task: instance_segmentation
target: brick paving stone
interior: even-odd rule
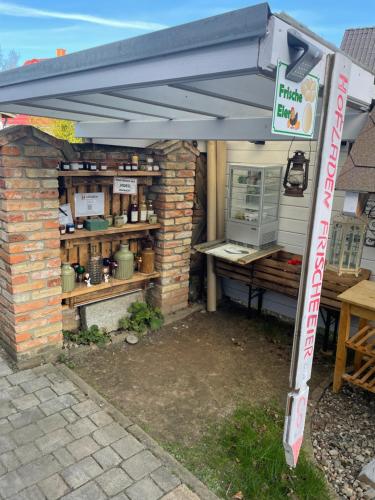
[[[88,456],[96,452],[100,448],[98,444],[89,436],[85,436],[71,443],[67,447],[68,451],[78,460]]]
[[[46,374],[47,378],[54,384],[57,383],[61,383],[67,380],[65,376],[64,376],[59,372],[53,371],[51,372]]]
[[[149,450],[145,450],[123,462],[122,466],[124,469],[133,479],[138,480],[157,469],[162,465],[159,459],[157,459]]]
[[[45,500],[45,496],[44,495],[40,490],[37,485],[33,485],[19,492],[15,495],[9,498],[9,500]]]
[[[21,387],[17,386],[9,386],[9,387],[2,389],[0,393],[0,401],[7,401],[5,400],[11,401],[14,399],[19,398],[25,395],[25,393]]]
[[[85,394],[80,390],[76,388],[77,389],[73,392],[70,393],[80,402],[85,402],[83,401],[87,400],[87,395]]]
[[[49,387],[46,387],[42,389],[36,391],[35,394],[41,402],[44,402],[56,397],[56,393]]]
[[[132,479],[120,468],[112,468],[97,478],[97,482],[108,496],[112,496],[119,493],[125,489],[133,483]]]
[[[65,446],[73,440],[72,436],[64,429],[59,429],[55,431],[37,439],[35,443],[42,452],[43,453],[49,453],[54,451],[61,447]]]
[[[35,440],[44,434],[39,427],[34,423],[25,426],[12,432],[11,435],[15,442],[19,445],[23,445]]]
[[[117,423],[114,422],[106,426],[99,429],[93,433],[93,437],[101,446],[106,446],[120,439],[128,434],[126,430]]]
[[[198,496],[190,490],[185,484],[179,486],[174,490],[167,494],[168,495],[163,496],[162,500],[200,500]]]
[[[62,395],[71,392],[75,391],[77,388],[71,381],[67,380],[66,381],[54,383],[52,386],[53,391],[55,391],[58,395]]]
[[[23,465],[17,469],[17,473],[21,479],[25,487],[30,486],[39,482],[44,479],[61,470],[61,466],[54,457],[53,455],[49,454],[50,455],[45,455],[27,464]]]
[[[123,492],[122,492],[117,495],[113,497],[112,496],[112,500],[129,500],[129,497]]]
[[[126,490],[126,493],[131,500],[157,500],[162,497],[163,491],[149,478],[144,478],[137,482]]]
[[[25,464],[32,461],[36,459],[40,456],[40,451],[33,443],[29,443],[15,449],[14,451],[19,460],[22,464]]]
[[[3,377],[11,374],[12,372],[12,370],[8,364],[5,360],[0,359],[0,376]]]
[[[0,435],[2,435],[7,434],[13,430],[13,428],[7,419],[1,419],[0,422]]]
[[[21,464],[18,458],[14,452],[15,451],[10,451],[0,455],[0,463],[5,467],[7,471],[11,471],[15,469],[21,465]]]
[[[122,458],[109,446],[101,449],[94,453],[93,457],[99,464],[104,470],[106,470],[116,466],[122,462]]]
[[[70,489],[68,486],[59,474],[54,474],[54,475],[40,482],[39,485],[40,488],[48,500],[56,500],[62,496],[68,493]]]
[[[12,438],[10,436],[6,435],[2,435],[1,437],[0,435],[0,451],[3,453],[13,450],[15,447],[16,449],[16,444]]]
[[[55,457],[63,467],[67,467],[73,464],[76,460],[66,448],[59,448],[59,449],[53,452],[53,454]]]
[[[168,492],[180,485],[181,483],[180,479],[171,473],[163,466],[152,473],[151,474],[151,478],[155,481],[158,486],[166,492]]]
[[[6,379],[8,378],[2,377],[0,377],[0,388],[1,390],[10,387],[10,382]]]
[[[86,400],[75,405],[71,407],[81,418],[85,417],[100,410],[100,408],[95,402],[90,400]]]
[[[91,457],[88,457],[76,463],[67,468],[61,473],[64,479],[69,486],[73,488],[77,488],[97,476],[101,474],[103,471],[96,461]]]
[[[29,370],[24,370],[12,373],[12,374],[7,376],[7,380],[13,385],[17,385],[23,382],[36,378],[36,376],[32,370],[28,369]]]
[[[60,396],[51,399],[39,405],[39,407],[44,413],[44,414],[48,416],[54,413],[58,412],[74,405],[78,402],[70,393],[65,395]]]
[[[39,377],[32,380],[21,383],[20,385],[25,392],[27,393],[31,393],[49,386],[51,382],[44,376]]]
[[[78,439],[89,434],[90,434],[98,428],[96,426],[89,418],[85,417],[81,419],[80,419],[74,423],[67,425],[66,429],[77,439]]]
[[[46,417],[40,419],[37,423],[41,430],[42,429],[45,434],[49,433],[61,428],[65,427],[67,424],[66,420],[58,413],[56,413]]]
[[[59,413],[68,421],[66,422],[72,423],[79,419],[78,415],[69,408],[67,408],[63,410]]]
[[[96,483],[92,481],[92,482],[86,484],[75,491],[61,498],[61,500],[106,500],[107,497]]]
[[[111,444],[116,452],[120,454],[123,459],[127,459],[139,452],[143,450],[146,447],[135,438],[130,434],[115,442]]]
[[[8,416],[16,412],[16,411],[9,401],[5,401],[0,404],[0,418],[3,418]]]
[[[17,471],[12,471],[0,477],[0,491],[3,498],[6,498],[16,494],[20,491],[25,487],[22,480],[18,475]]]
[[[101,411],[91,414],[89,418],[94,422],[97,427],[102,427],[109,424],[109,423],[113,422],[113,419],[106,411],[102,410]]]
[[[39,401],[34,394],[27,394],[23,396],[12,401],[15,407],[19,410],[24,410],[38,405]]]
[[[23,427],[39,420],[44,417],[44,415],[37,406],[29,409],[19,412],[12,414],[8,418],[12,425],[17,429]]]

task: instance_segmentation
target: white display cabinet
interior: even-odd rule
[[[261,166],[237,165],[231,164],[229,168],[228,197],[226,231],[227,240],[251,246],[257,248],[262,248],[273,243],[277,240],[281,179],[282,167],[273,165]]]

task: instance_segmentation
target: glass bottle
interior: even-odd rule
[[[131,202],[130,209],[130,222],[133,223],[137,223],[138,221],[138,207],[137,200],[134,198],[133,197]]]
[[[90,255],[88,267],[88,271],[91,280],[91,284],[98,284],[102,282],[102,257],[97,250],[96,246],[92,245],[90,249]]]
[[[139,222],[146,222],[147,220],[147,206],[145,200],[142,200],[139,206]]]
[[[148,200],[147,203],[147,221],[150,215],[154,215],[153,203],[152,200]]]

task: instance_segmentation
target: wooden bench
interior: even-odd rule
[[[261,312],[263,295],[266,290],[277,292],[297,299],[300,283],[301,265],[288,263],[291,260],[303,261],[301,256],[284,251],[278,251],[271,255],[246,265],[241,265],[218,259],[215,259],[215,271],[217,276],[233,279],[243,283],[249,287],[249,308],[251,308],[252,301],[256,296],[258,299],[258,311]],[[338,320],[341,303],[336,297],[362,280],[368,280],[371,274],[371,270],[361,269],[359,276],[351,275],[340,276],[334,271],[326,270],[324,275],[320,307],[321,315],[325,325],[325,333],[324,347],[327,348],[330,328],[333,323],[336,337],[337,332]]]

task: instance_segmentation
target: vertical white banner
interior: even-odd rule
[[[315,340],[319,314],[319,310],[330,224],[343,128],[350,76],[351,62],[343,54],[335,54],[331,78],[327,80],[330,85],[328,101],[323,122],[324,130],[321,136],[320,149],[317,154],[319,173],[316,189],[316,197],[310,217],[309,233],[307,237],[307,246],[304,257],[304,271],[301,281],[300,294],[298,300],[297,312],[290,380],[292,391],[288,395],[288,400],[284,434],[284,446],[288,465],[296,466],[300,447],[302,443],[307,403],[308,388],[307,383],[311,376]]]

